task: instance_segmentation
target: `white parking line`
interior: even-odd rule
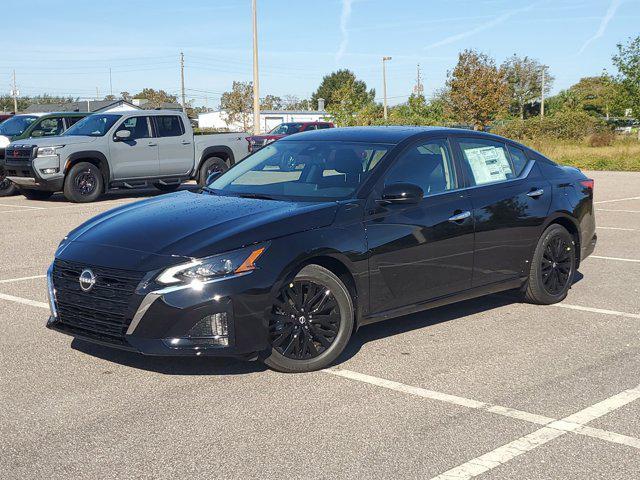
[[[36,275],[34,276],[24,277],[8,279],[0,280],[0,284],[10,283],[28,280],[35,279],[44,278],[47,276],[45,275]]]
[[[636,314],[612,310],[595,308],[562,303],[558,303],[549,306],[556,307],[568,309],[602,314],[609,315],[625,317],[629,318],[640,319],[640,314]]]
[[[618,209],[605,209],[597,208],[596,211],[601,212],[599,211],[608,212],[616,212],[635,213],[640,213],[640,210],[636,210]]]
[[[0,300],[4,300],[13,302],[27,305],[40,308],[49,309],[49,305],[46,303],[40,302],[11,295],[0,293]]]
[[[34,209],[37,210],[43,210],[46,208],[40,207],[28,206],[13,204],[8,204],[0,203],[0,206],[16,208]]]
[[[616,199],[607,200],[597,201],[593,203],[595,204],[599,204],[616,202],[630,200],[636,200],[640,199],[640,196],[636,196],[638,197],[631,197]]]
[[[627,228],[618,227],[614,227],[598,226],[597,229],[600,230],[604,229],[605,230],[611,230],[630,231],[640,231],[639,229]]]
[[[599,255],[590,255],[589,258],[601,259],[605,260],[622,261],[627,262],[640,263],[640,260],[636,259],[623,258],[619,257],[597,256]]]

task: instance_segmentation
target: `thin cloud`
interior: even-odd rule
[[[351,16],[353,0],[342,0],[342,8],[340,20],[341,40],[338,51],[336,53],[335,59],[336,63],[339,63],[346,52],[349,40],[349,35],[348,24]]]
[[[463,39],[467,38],[494,27],[505,22],[515,15],[531,10],[538,4],[536,3],[525,7],[509,11],[501,15],[490,21],[470,30],[467,30],[461,33],[447,37],[441,40],[424,47],[425,50],[429,50],[435,48],[451,44]]]
[[[612,0],[606,13],[601,20],[599,27],[595,34],[585,42],[579,50],[578,55],[582,54],[592,42],[603,36],[610,22],[614,17],[616,13],[622,2],[622,0]]]

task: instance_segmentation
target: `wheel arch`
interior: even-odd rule
[[[110,181],[111,175],[109,163],[106,157],[102,152],[96,151],[83,151],[81,152],[76,152],[70,155],[65,162],[64,171],[65,177],[73,166],[78,163],[83,162],[91,163],[100,169],[104,182],[104,189],[107,189]]]
[[[200,157],[194,176],[195,180],[199,180],[200,173],[203,163],[207,160],[212,157],[217,157],[222,159],[226,162],[229,167],[233,166],[235,163],[235,158],[233,152],[230,147],[224,146],[212,146],[204,149]]]
[[[580,231],[577,220],[567,213],[557,212],[552,216],[550,217],[544,227],[545,231],[550,225],[555,224],[563,226],[572,236],[576,245],[576,268],[579,268],[581,257],[581,244]]]

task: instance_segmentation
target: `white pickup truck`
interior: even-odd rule
[[[192,179],[203,185],[210,174],[226,170],[233,164],[246,156],[248,152],[245,133],[225,133],[195,136],[187,116],[180,112],[156,110],[110,113],[97,113],[80,120],[60,136],[35,139],[19,140],[8,145],[5,152],[4,167],[8,179],[17,185],[23,195],[31,199],[45,199],[62,190],[68,200],[74,202],[93,202],[109,189],[134,188],[152,185],[163,191],[174,191],[184,182]]]

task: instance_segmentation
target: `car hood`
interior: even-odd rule
[[[29,138],[15,141],[14,144],[26,144],[41,147],[64,145],[72,145],[95,142],[98,137],[82,136],[54,136],[56,137],[36,138]]]
[[[106,255],[115,250],[143,253],[153,256],[154,262],[159,257],[199,258],[298,232],[322,227],[333,223],[338,206],[335,202],[305,203],[243,198],[182,191],[127,205],[104,213],[86,222],[68,235],[67,245],[59,250],[59,258],[73,260],[75,253],[99,246]],[[135,255],[137,264],[128,268],[138,269],[144,256]],[[128,266],[119,264],[122,269]]]

